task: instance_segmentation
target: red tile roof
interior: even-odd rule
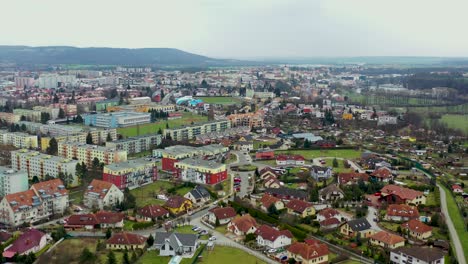
[[[340,224],[340,220],[336,219],[338,218],[332,217],[330,218],[328,218],[320,222],[320,226],[325,226],[338,225]]]
[[[94,214],[74,214],[76,215],[71,215],[67,220],[66,226],[86,226],[91,225],[93,226],[98,224],[98,221]]]
[[[402,187],[397,185],[386,185],[381,189],[381,193],[398,195],[397,196],[404,200],[412,200],[418,197],[423,195],[423,193],[422,192],[407,188]]]
[[[385,243],[383,244],[392,245],[405,241],[405,240],[403,237],[396,235],[390,233],[385,231],[380,231],[371,236],[370,239],[373,239]]]
[[[170,208],[179,208],[185,203],[183,202],[189,201],[188,199],[181,196],[173,196],[169,198],[164,205],[165,207]]]
[[[368,181],[369,175],[366,173],[357,173],[351,172],[353,173],[339,173],[338,176],[338,180],[340,184],[347,184],[348,182],[357,183],[360,179],[364,181]]]
[[[168,214],[169,212],[164,208],[162,206],[153,204],[154,205],[147,205],[138,210],[138,214],[149,218],[156,218],[164,216]]]
[[[283,235],[289,238],[292,238],[292,233],[288,230],[279,230],[274,228],[267,225],[263,225],[259,227],[256,232],[257,235],[262,237],[265,240],[272,241],[272,242],[276,240],[279,237]]]
[[[107,193],[112,186],[113,184],[109,182],[95,179],[94,178],[86,190],[85,195],[86,195],[90,192],[96,193],[100,195],[99,196],[100,198],[104,198]]]
[[[13,242],[11,247],[4,251],[4,253],[11,252],[21,254],[39,245],[42,237],[46,235],[45,234],[35,229],[28,229],[27,231],[20,235],[20,237]]]
[[[145,243],[146,241],[146,237],[135,234],[124,232],[120,232],[122,233],[117,233],[107,240],[107,244],[122,245],[141,245]]]
[[[17,212],[21,206],[26,207],[24,206],[32,207],[33,201],[33,197],[37,197],[39,198],[33,190],[28,190],[26,191],[20,192],[9,194],[8,194],[4,197],[8,202],[13,211]]]
[[[326,208],[318,212],[318,215],[320,215],[326,218],[330,218],[340,215],[340,213],[336,210],[332,208]]]
[[[402,228],[407,229],[408,229],[413,232],[420,233],[424,233],[432,231],[432,227],[425,224],[416,219],[412,219],[412,220],[402,224]]]
[[[314,259],[323,256],[327,255],[329,253],[328,246],[324,244],[320,243],[316,241],[311,241],[310,240],[311,244],[298,242],[293,243],[287,250],[292,253],[298,255],[300,255],[303,259],[308,260]]]
[[[237,227],[240,231],[245,233],[246,232],[253,226],[257,227],[257,223],[255,219],[249,214],[246,214],[242,216],[239,216],[231,220],[231,224]]]
[[[387,208],[387,216],[397,216],[404,217],[415,218],[419,217],[419,212],[417,208],[417,207],[410,206],[405,204],[389,204]]]
[[[121,222],[124,218],[124,214],[122,213],[117,213],[104,211],[100,211],[94,214],[99,223],[113,224]]]
[[[235,217],[237,215],[235,210],[231,207],[223,207],[219,208],[214,208],[209,211],[213,213],[214,213],[215,217],[220,220],[231,218]]]
[[[264,194],[260,200],[260,203],[267,209],[273,204],[279,201],[280,201],[280,199],[275,197],[268,194]]]
[[[452,186],[452,190],[458,190],[463,191],[463,188],[459,185],[455,184],[453,185]]]
[[[54,194],[59,193],[62,195],[66,195],[68,194],[68,190],[66,190],[64,185],[61,179],[55,179],[51,180],[37,183],[32,185],[31,188],[33,189],[41,195],[40,190],[44,191],[45,194],[48,194],[53,196]]]
[[[371,175],[378,178],[386,179],[391,177],[392,175],[392,174],[391,170],[386,167],[382,167],[374,171]]]
[[[306,159],[302,156],[300,155],[283,155],[281,154],[276,156],[276,160],[284,161],[287,160],[303,161]]]
[[[312,206],[313,205],[309,203],[301,200],[293,199],[286,204],[286,208],[293,210],[295,212],[301,213],[301,214],[308,208]]]

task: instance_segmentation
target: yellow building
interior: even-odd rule
[[[21,115],[13,114],[15,113],[0,112],[0,119],[5,121],[6,123],[10,124],[19,122],[21,118]]]
[[[86,143],[86,138],[87,134],[85,133],[78,133],[80,134],[61,136],[55,137],[57,143],[60,142],[73,142]],[[51,137],[42,137],[41,139],[40,146],[43,151],[44,151],[49,147],[50,143]]]
[[[351,120],[353,119],[353,115],[350,113],[343,113],[342,118],[344,120]]]
[[[263,127],[264,123],[264,116],[262,111],[259,111],[255,113],[234,114],[232,114],[227,117],[228,119],[231,123],[231,127],[243,126],[256,127]]]
[[[107,108],[107,112],[108,112],[131,111],[145,113],[147,113],[152,110],[159,111],[168,112],[172,112],[176,110],[176,106],[172,104],[166,105],[157,104],[153,103],[153,104],[129,105],[125,105],[109,106]]]
[[[371,236],[370,235],[369,243],[372,245],[378,246],[389,249],[394,249],[399,247],[403,247],[405,244],[405,240],[403,237],[384,231],[380,231]]]
[[[373,235],[375,232],[371,227],[370,223],[364,218],[360,218],[360,219],[351,220],[343,224],[340,228],[340,233],[348,237],[356,237],[359,233],[361,238],[367,238]]]
[[[13,109],[13,113],[20,116],[20,117],[23,116],[30,120],[34,122],[40,122],[41,120],[41,113],[40,111],[25,109],[21,109],[17,108],[19,109]]]
[[[176,215],[190,211],[192,208],[192,203],[189,199],[179,196],[171,196],[166,202],[163,207],[167,209],[171,214]]]
[[[299,216],[302,218],[315,215],[315,209],[311,203],[305,202],[301,200],[293,199],[286,204],[286,207],[289,214],[294,214]]]

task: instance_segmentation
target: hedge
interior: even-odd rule
[[[155,224],[152,222],[136,222],[138,223],[134,223],[132,227],[134,228],[132,229],[144,229],[150,227],[151,227]]]

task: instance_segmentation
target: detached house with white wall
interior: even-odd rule
[[[89,208],[95,207],[101,210],[105,207],[112,207],[123,201],[124,197],[123,192],[112,183],[100,180],[93,179],[93,180],[87,188],[85,192],[83,201],[85,205]]]
[[[256,240],[259,245],[268,247],[269,248],[274,248],[274,249],[283,247],[291,245],[292,233],[288,230],[279,230],[274,228],[267,225],[261,225],[255,233],[258,235]]]

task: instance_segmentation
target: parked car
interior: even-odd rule
[[[202,229],[200,227],[196,227],[198,228],[193,229],[193,231],[198,232]]]
[[[204,230],[203,230],[198,234],[203,235],[207,235],[208,233],[208,231]]]
[[[214,241],[217,239],[215,238],[217,237],[213,236],[209,238],[209,241]]]
[[[235,177],[234,180],[235,183],[241,182],[242,181],[241,178],[237,177]]]
[[[278,250],[274,249],[270,249],[269,248],[268,253],[274,253]]]

